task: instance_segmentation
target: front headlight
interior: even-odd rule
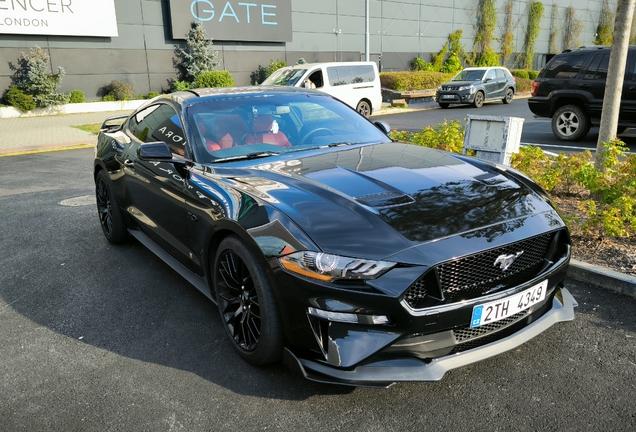
[[[318,252],[306,251],[301,251],[279,258],[282,267],[291,272],[304,276],[324,281],[349,280],[368,280],[377,278],[395,266],[393,262],[380,261],[352,258]]]
[[[472,86],[460,86],[458,89],[458,91],[463,91],[471,89]]]

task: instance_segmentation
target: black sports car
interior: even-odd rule
[[[447,370],[478,361],[516,347],[559,321],[573,320],[576,303],[563,284],[570,257],[569,231],[541,189],[517,171],[475,159],[390,140],[388,124],[371,122],[334,98],[316,91],[290,88],[253,87],[249,88],[200,89],[158,96],[128,116],[105,120],[96,145],[94,168],[98,213],[104,235],[112,244],[126,241],[131,235],[150,249],[217,304],[231,342],[237,353],[249,363],[260,365],[284,359],[288,365],[312,380],[364,386],[387,386],[395,382],[440,380]]]

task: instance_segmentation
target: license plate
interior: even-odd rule
[[[453,99],[456,97],[453,95],[441,95],[441,99]]]
[[[547,289],[548,281],[546,280],[524,291],[502,299],[484,304],[475,306],[473,309],[471,323],[470,327],[473,328],[492,323],[509,317],[527,309],[545,299]]]

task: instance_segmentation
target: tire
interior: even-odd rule
[[[582,108],[576,105],[565,105],[557,109],[552,118],[552,130],[554,135],[561,141],[578,141],[584,138],[588,133],[590,129],[590,122],[588,116]]]
[[[512,101],[514,96],[514,92],[512,88],[508,88],[506,91],[505,96],[502,100],[503,103],[506,104],[510,104]]]
[[[450,104],[448,103],[440,103],[442,102],[438,103],[439,105],[442,109],[446,109],[449,108]]]
[[[262,365],[274,362],[282,358],[283,350],[283,335],[280,314],[269,280],[253,252],[237,237],[229,236],[222,241],[217,250],[213,266],[213,283],[223,324],[234,349],[244,360],[253,365]]]
[[[473,107],[477,108],[481,108],[483,106],[484,100],[484,94],[482,91],[478,91],[475,95],[475,97],[473,103]]]
[[[117,203],[115,191],[112,183],[105,172],[102,170],[96,175],[96,191],[97,209],[101,227],[104,235],[110,243],[117,244],[125,242],[128,238],[128,234],[121,210]]]
[[[358,104],[355,110],[366,118],[368,118],[371,114],[371,107],[369,103],[367,101],[361,100]]]

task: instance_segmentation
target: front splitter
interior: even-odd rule
[[[554,296],[552,304],[552,308],[540,318],[512,335],[491,343],[459,353],[437,358],[427,362],[416,358],[406,358],[398,360],[382,361],[361,366],[348,370],[337,369],[321,363],[297,357],[289,350],[285,349],[285,362],[291,369],[300,373],[308,379],[319,382],[354,386],[386,388],[397,382],[413,382],[440,381],[447,371],[468,365],[497,355],[515,348],[540,334],[556,323],[574,319],[574,309],[577,305],[576,301],[567,289],[560,289],[563,303]]]

